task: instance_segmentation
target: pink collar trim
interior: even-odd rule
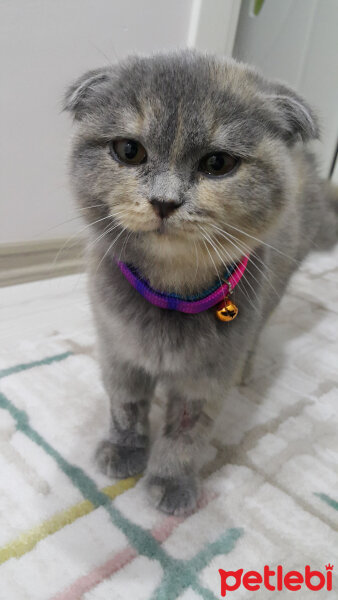
[[[245,255],[235,269],[227,281],[222,284],[214,291],[201,299],[195,300],[186,300],[154,290],[149,286],[148,282],[142,279],[125,263],[117,260],[117,264],[123,274],[132,286],[148,301],[152,304],[162,309],[173,310],[189,314],[196,314],[204,311],[216,305],[226,298],[234,289],[244,274],[249,259],[249,255]]]

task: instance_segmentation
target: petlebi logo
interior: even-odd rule
[[[332,592],[332,574],[334,565],[329,563],[325,567],[325,573],[317,570],[312,570],[309,564],[305,566],[304,573],[295,570],[284,572],[283,567],[280,565],[274,570],[267,565],[264,566],[263,573],[256,571],[250,571],[244,572],[244,568],[236,571],[226,571],[219,568],[219,572],[221,579],[221,597],[227,596],[227,592],[232,592],[242,587],[250,591],[257,591],[264,588],[270,591],[281,591],[285,590],[294,591],[298,591],[302,589],[307,589],[313,591],[318,591],[324,589]]]

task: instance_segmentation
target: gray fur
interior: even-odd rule
[[[109,475],[123,477],[141,472],[147,464],[146,479],[150,496],[163,511],[181,515],[195,508],[198,491],[199,460],[227,391],[249,374],[251,358],[262,326],[280,298],[293,271],[317,240],[322,240],[333,215],[333,203],[329,206],[316,172],[315,160],[306,148],[305,141],[318,137],[318,123],[312,111],[296,93],[281,84],[267,81],[248,66],[188,52],[144,58],[131,58],[120,64],[86,74],[69,89],[64,106],[73,114],[78,124],[73,146],[71,172],[73,191],[90,227],[88,246],[88,265],[92,305],[97,328],[100,360],[104,384],[111,402],[112,423],[110,439],[102,444],[97,454],[100,465]],[[194,316],[155,308],[132,288],[115,264],[114,256],[136,266],[155,289],[183,294],[199,292],[213,284],[227,263],[237,259],[250,249],[253,254],[245,277],[232,294],[240,315],[231,323],[218,322],[212,309]],[[117,137],[137,138],[147,150],[148,162],[135,168],[118,164],[109,154],[108,142]],[[201,156],[221,149],[241,159],[238,169],[224,178],[210,179],[196,171]],[[167,403],[166,421],[149,454],[148,407],[158,382]],[[161,227],[150,201],[153,197],[180,205]]]

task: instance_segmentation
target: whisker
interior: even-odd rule
[[[111,216],[114,218],[115,218],[122,215],[128,214],[130,213],[129,209],[127,209],[122,207],[119,211],[115,212],[111,212]]]
[[[87,248],[91,248],[99,241],[114,230],[115,229],[121,225],[117,224],[114,224],[111,228],[111,223],[109,223],[105,228],[102,234],[101,234],[88,244]]]
[[[279,254],[298,264],[301,262],[292,257],[279,250],[279,249],[250,234],[228,223],[227,224],[226,226],[231,228],[248,237],[273,250]],[[218,226],[213,226],[217,229],[219,229],[219,231],[224,232],[224,230],[217,227]]]
[[[238,286],[242,285],[241,290],[243,292],[249,303],[256,312],[257,310],[257,308],[253,302],[253,301],[248,291],[245,286],[245,280],[246,278],[243,274],[243,276],[238,284]],[[230,253],[223,249],[230,262],[231,262],[231,257]]]
[[[51,227],[44,230],[36,235],[35,237],[40,238],[46,234],[47,233],[61,226],[82,218],[81,215],[76,215],[69,219],[59,223]]]
[[[118,260],[120,261],[124,251],[125,251],[128,242],[132,233],[132,231],[130,231],[126,237],[123,243],[122,248],[120,252]]]
[[[266,268],[271,269],[256,255],[254,251],[251,251],[249,247],[240,240],[234,236],[229,235],[232,239],[236,239],[238,244],[234,243],[231,239],[228,238],[228,231],[227,234],[221,233],[220,235],[226,239],[233,246],[242,253],[243,251],[241,247],[245,248],[247,253],[250,253],[250,260],[261,275],[267,282],[271,287],[279,299],[280,296],[269,278],[260,267],[256,264],[255,259],[259,261]],[[260,283],[254,274],[250,270],[248,263],[247,271],[253,278],[257,283]]]
[[[256,254],[255,250],[254,250],[244,242],[238,238],[239,237],[233,235],[228,232],[222,232],[218,233],[228,241],[230,241],[229,237],[230,238],[236,241],[242,247],[240,248],[244,248],[244,253],[250,254],[250,257],[254,256],[262,265],[263,266],[271,272],[271,268]],[[210,224],[212,228],[218,229],[215,225],[211,224]]]
[[[208,241],[202,232],[203,239],[204,240],[202,240],[206,250],[208,252],[211,261],[214,266],[220,285],[222,285],[222,281],[214,260],[212,257],[208,247],[205,241],[206,240]],[[225,297],[224,295],[224,299],[225,301]]]
[[[246,273],[243,273],[242,277],[243,277],[247,284],[250,288],[254,294],[255,297],[258,302],[259,302],[259,297],[256,291],[251,284],[247,278],[247,277]],[[254,278],[256,282],[260,285],[260,283],[259,281],[253,274],[249,269],[247,265],[246,271]],[[241,252],[240,248],[231,242],[237,249]],[[224,249],[221,243],[219,242],[218,242],[221,248]]]
[[[263,278],[269,285],[272,289],[273,291],[280,300],[281,296],[277,291],[270,278],[257,263],[258,260],[261,263],[263,267],[271,271],[271,268],[262,261],[256,256],[254,252],[250,254],[250,261],[260,274]],[[255,280],[257,281],[257,279],[250,269],[248,267],[248,271]]]
[[[96,204],[85,207],[77,207],[76,211],[77,210],[82,211],[86,210],[90,210],[94,208],[100,207],[104,207],[109,208],[109,206],[108,205],[104,203],[99,203],[101,204]]]
[[[215,263],[209,250],[204,240],[208,241],[207,237],[202,233],[203,239],[204,237],[203,242],[208,253],[213,264],[217,275],[219,280],[220,286],[222,285],[222,281]],[[209,242],[216,252],[217,254],[217,251],[212,242],[209,238]],[[223,299],[225,302],[226,298],[225,293],[223,291]]]
[[[96,268],[95,273],[96,274],[100,266],[107,255],[111,250],[116,242],[126,229],[125,226],[121,231],[115,238],[111,244],[109,246],[106,252],[105,252],[98,265]]]
[[[259,299],[256,292],[247,279],[247,278],[244,272],[241,279],[245,278],[244,279],[251,289],[253,293],[257,300],[258,301],[260,300]],[[213,246],[218,255],[221,260],[221,261],[225,268],[227,268],[227,266],[222,257],[219,253],[213,243]],[[249,296],[247,296],[248,300],[249,300],[252,307],[257,311],[257,307],[252,301]],[[221,247],[223,251],[225,250],[222,245]],[[211,239],[209,235],[207,234],[209,238],[209,240]],[[229,253],[225,253],[230,257]],[[218,241],[214,239],[214,241],[216,241],[217,242]],[[203,228],[202,229],[205,231]]]
[[[55,268],[58,259],[61,253],[69,243],[69,242],[75,238],[79,238],[80,234],[91,226],[106,219],[111,218],[110,216],[107,216],[102,218],[88,224],[80,230],[81,231],[76,232],[66,240],[58,251],[53,261],[51,268],[51,270]],[[75,241],[70,247],[72,248],[76,243]]]
[[[242,290],[250,305],[256,312],[258,311],[257,307],[253,302],[252,298],[250,296],[244,284],[247,282],[246,276],[244,273],[238,285],[242,285]],[[228,259],[230,264],[233,260],[229,252],[223,247],[222,246],[223,251]]]
[[[196,281],[198,269],[199,264],[199,260],[197,246],[196,241],[193,237],[194,246],[195,250],[196,263],[196,267],[195,272],[194,281]]]

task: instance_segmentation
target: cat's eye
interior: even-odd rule
[[[224,176],[231,173],[239,163],[238,159],[224,152],[216,152],[207,155],[201,159],[197,170],[210,177]]]
[[[146,150],[144,148],[141,143],[135,140],[131,139],[120,138],[112,141],[109,145],[109,149],[112,156],[116,160],[127,165],[136,166],[141,164],[145,162],[147,158]]]

